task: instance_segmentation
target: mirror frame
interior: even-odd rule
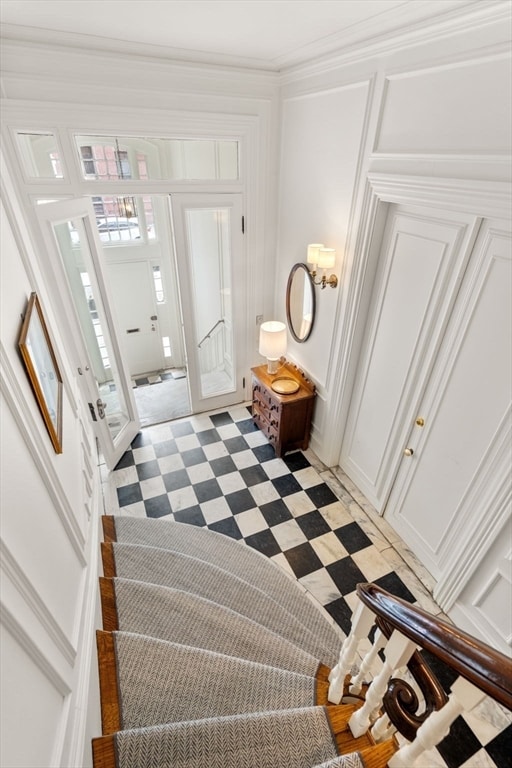
[[[288,325],[291,334],[295,341],[299,343],[304,343],[310,337],[314,325],[316,310],[316,299],[313,280],[306,264],[302,263],[296,263],[292,268],[289,275],[286,292],[286,313]],[[299,337],[292,323],[290,302],[292,283],[295,276],[298,271],[304,271],[306,277],[308,282],[304,284],[309,284],[311,288],[311,294],[312,316],[311,323],[307,333],[303,337]]]

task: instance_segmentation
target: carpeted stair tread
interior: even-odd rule
[[[331,760],[329,760],[313,767],[314,768],[367,768],[363,762],[359,753],[355,752],[347,755],[341,755]]]
[[[117,626],[104,628],[147,635],[159,639],[191,646],[265,664],[305,675],[315,676],[319,664],[316,658],[277,634],[235,611],[210,600],[174,588],[115,577],[112,581],[117,613]]]
[[[314,707],[199,720],[190,722],[168,724],[140,729],[121,731],[114,735],[118,768],[256,768],[309,768],[335,758],[339,755],[324,707]]]
[[[284,605],[294,616],[299,617],[309,630],[325,638],[326,647],[337,646],[343,641],[344,635],[326,611],[313,599],[273,561],[258,551],[223,534],[208,529],[169,520],[123,516],[116,516],[112,519],[117,541],[122,542],[139,544],[177,551],[217,565],[244,580],[248,580],[277,602]]]
[[[315,706],[316,678],[216,653],[131,633],[113,632],[113,639],[119,696],[120,720],[123,729],[139,728],[167,722],[179,722],[254,712]]]
[[[340,645],[339,639],[328,646],[327,641],[332,638],[329,632],[316,634],[308,628],[285,607],[287,602],[284,594],[280,605],[259,588],[230,573],[225,569],[199,559],[173,551],[152,547],[114,542],[112,548],[115,564],[115,575],[122,577],[180,589],[216,601],[266,627],[315,656],[321,662],[332,667],[337,663]],[[292,593],[297,590],[293,583],[287,579],[288,591]],[[326,622],[322,628],[331,629]]]

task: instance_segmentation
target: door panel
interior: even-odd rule
[[[512,326],[512,265],[510,236],[485,223],[474,250],[458,301],[458,311],[450,325],[418,413],[425,420],[425,427],[413,427],[409,443],[415,454],[403,461],[386,510],[386,517],[436,578],[441,578],[464,553],[475,535],[483,542],[489,530],[478,530],[482,520],[486,520],[486,527],[501,502],[490,493],[499,488],[499,474],[510,487],[510,439],[503,439],[509,421],[512,386],[512,346],[510,342],[510,330]],[[504,451],[509,460],[499,467]]]
[[[373,244],[378,265],[371,303],[371,310],[364,338],[339,464],[378,510],[382,510],[392,485],[409,427],[412,410],[419,396],[417,388],[427,372],[444,326],[454,293],[459,283],[478,224],[473,217],[461,215],[441,216],[438,211],[401,206],[390,206],[382,244]]]
[[[241,229],[242,208],[240,195],[181,194],[171,196],[185,340],[192,409],[195,412],[232,405],[244,399],[243,377],[246,364],[244,346],[246,315],[245,262]]]
[[[61,314],[63,326],[70,341],[70,356],[74,357],[82,394],[88,403],[95,433],[107,466],[113,468],[130,445],[139,428],[130,380],[124,367],[118,335],[111,309],[110,300],[99,254],[101,247],[97,235],[92,204],[87,200],[73,200],[59,203],[45,204],[37,210],[55,276],[55,306]]]
[[[107,268],[118,321],[123,337],[126,354],[126,364],[131,376],[160,371],[165,367],[159,319],[159,309],[156,302],[155,289],[151,265],[147,261],[113,262]]]

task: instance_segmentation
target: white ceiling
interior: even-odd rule
[[[429,20],[475,4],[482,0],[0,0],[0,15],[4,35],[57,42],[63,32],[69,44],[111,50],[121,50],[194,61],[234,64],[272,70],[278,70],[331,52],[367,42],[411,25],[425,24]]]

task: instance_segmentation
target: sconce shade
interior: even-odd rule
[[[332,269],[335,265],[336,253],[335,249],[323,247],[319,249],[317,261],[318,268],[325,269]]]
[[[311,264],[317,264],[318,260],[318,256],[320,249],[324,247],[323,244],[309,244],[307,251],[307,262]]]
[[[284,323],[277,321],[267,321],[262,324],[260,328],[259,349],[260,354],[270,360],[277,360],[286,353],[287,347],[287,342],[286,327]]]

